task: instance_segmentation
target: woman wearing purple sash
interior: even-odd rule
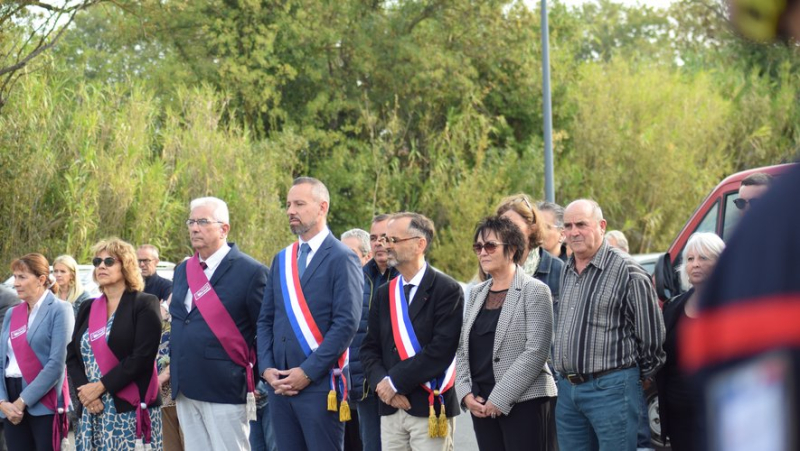
[[[161,323],[158,298],[141,292],[144,285],[134,249],[129,243],[113,238],[97,243],[93,249],[95,257],[92,262],[95,267],[94,277],[103,295],[96,299],[84,302],[79,311],[72,341],[67,351],[67,365],[69,374],[77,387],[79,399],[84,408],[76,436],[77,450],[105,450],[162,449],[162,424],[155,362],[161,337]]]
[[[71,335],[74,322],[71,306],[53,295],[59,287],[50,277],[48,261],[40,254],[28,254],[10,264],[14,275],[14,286],[23,302],[7,311],[0,336],[0,357],[3,363],[4,378],[0,379],[0,416],[5,420],[4,429],[7,446],[10,451],[49,450],[58,450],[67,433],[67,422],[65,405],[69,405],[69,395],[65,381],[65,367],[66,347]]]

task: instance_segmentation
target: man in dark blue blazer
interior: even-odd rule
[[[251,370],[234,363],[194,303],[187,279],[187,261],[177,267],[174,273],[173,295],[170,307],[171,316],[170,363],[172,395],[177,401],[178,416],[187,450],[232,450],[249,449],[249,424],[246,411],[247,383],[246,372]],[[252,347],[255,342],[256,324],[267,280],[268,268],[225,241],[230,229],[227,205],[220,199],[209,197],[192,200],[190,217],[187,221],[192,246],[197,251],[201,267],[211,286],[248,345]]]
[[[275,431],[278,448],[282,450],[303,451],[342,450],[344,427],[339,411],[343,412],[343,388],[350,382],[346,366],[341,372],[344,377],[339,376],[340,357],[348,348],[356,332],[360,318],[363,278],[361,267],[356,255],[332,235],[325,223],[330,203],[328,189],[317,179],[302,177],[295,180],[287,196],[287,213],[291,230],[300,240],[277,255],[273,262],[258,323],[258,350],[259,372],[269,385],[270,418]],[[323,339],[315,344],[299,331],[304,327],[317,330]],[[311,318],[302,314],[301,302],[285,302],[294,298],[290,292],[296,292],[304,298]],[[335,393],[330,393],[332,379],[335,383]],[[296,268],[297,280],[291,277]],[[293,259],[293,248],[298,258]]]

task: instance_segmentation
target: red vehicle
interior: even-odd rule
[[[684,291],[680,286],[677,269],[681,262],[681,254],[690,236],[696,232],[715,232],[725,241],[729,239],[740,218],[740,211],[734,206],[734,200],[738,198],[738,191],[742,180],[753,173],[763,172],[777,177],[795,164],[784,164],[753,169],[734,174],[724,179],[706,198],[697,209],[672,243],[667,252],[657,262],[655,272],[655,280],[656,290],[660,299],[665,301]]]

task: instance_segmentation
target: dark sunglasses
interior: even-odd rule
[[[114,265],[117,260],[117,259],[113,257],[99,258],[101,257],[97,257],[93,258],[92,263],[94,267],[99,267],[101,263],[104,263],[106,267],[110,267]]]
[[[749,200],[741,198],[738,198],[733,201],[736,207],[740,210],[744,210],[747,206],[748,204],[752,207],[754,203],[758,203],[758,199],[757,198],[749,199]]]
[[[502,245],[506,245],[506,243],[490,242],[483,243],[474,243],[472,247],[475,253],[479,255],[483,249],[488,254],[492,254],[496,251],[498,247]]]

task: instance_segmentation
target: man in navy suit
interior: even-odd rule
[[[247,392],[247,371],[254,371],[235,362],[209,325],[213,318],[205,318],[197,306],[187,278],[187,266],[191,260],[179,264],[174,273],[173,296],[169,311],[172,316],[170,345],[171,351],[170,369],[172,384],[172,395],[177,401],[178,418],[184,434],[186,450],[249,450],[249,425],[246,406]],[[191,212],[187,224],[192,245],[196,252],[204,275],[235,326],[242,339],[251,349],[255,342],[256,324],[267,280],[268,268],[225,241],[230,230],[228,207],[221,199],[210,197],[193,200],[190,206]],[[206,290],[199,290],[198,297],[206,295]]]
[[[326,224],[330,200],[328,190],[318,179],[302,177],[295,180],[287,196],[287,213],[291,230],[300,239],[278,254],[273,262],[257,327],[259,372],[269,385],[270,418],[276,434],[278,448],[282,450],[303,451],[342,450],[344,425],[340,420],[347,420],[348,406],[345,402],[349,376],[344,356],[355,334],[360,320],[363,285],[363,275],[357,256],[332,235]]]

